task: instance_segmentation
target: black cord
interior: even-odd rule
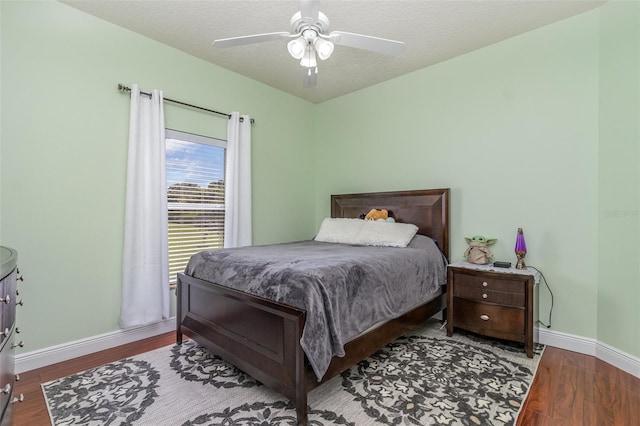
[[[547,281],[543,274],[540,270],[535,267],[528,265],[527,264],[527,268],[531,268],[535,270],[540,274],[543,279],[546,286],[550,294],[551,298],[551,306],[549,310],[549,323],[548,325],[543,322],[539,320],[537,322],[541,324],[547,328],[551,328],[551,320],[553,307],[554,303],[554,299],[553,294]]]

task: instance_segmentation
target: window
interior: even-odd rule
[[[222,248],[224,239],[225,201],[225,186],[224,182],[226,141],[167,129],[166,134],[166,162],[168,217],[169,273],[171,283],[176,283],[176,274],[183,271],[190,257],[201,250]]]

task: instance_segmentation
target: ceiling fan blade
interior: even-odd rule
[[[249,44],[269,41],[279,39],[291,35],[287,32],[274,32],[272,33],[267,33],[236,37],[215,40],[213,43],[214,46],[220,48],[226,48]]]
[[[303,87],[306,88],[311,88],[316,87],[317,81],[317,75],[316,68],[309,68],[303,67]]]
[[[404,52],[405,46],[404,42],[370,36],[359,34],[340,31],[332,31],[329,35],[331,41],[335,44],[347,46],[371,51],[388,55],[395,56],[399,55]]]
[[[301,18],[306,21],[310,21],[310,23],[314,23],[318,20],[319,12],[319,0],[300,0],[300,6]]]

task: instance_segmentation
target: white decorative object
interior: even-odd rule
[[[381,221],[364,221],[365,223],[358,236],[358,244],[377,246],[406,247],[418,231],[418,227],[412,224]]]
[[[359,219],[341,218],[325,218],[315,239],[316,241],[349,244],[377,246],[406,247],[418,231],[418,227],[412,224],[387,222],[385,221],[367,221]]]
[[[365,222],[366,221],[360,219],[340,218],[325,218],[322,223],[314,240],[318,241],[336,243],[353,244],[357,244],[357,237]]]

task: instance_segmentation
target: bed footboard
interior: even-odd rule
[[[395,319],[389,321],[382,326],[372,330],[345,345],[345,357],[334,357],[321,382],[317,380],[299,343],[301,338],[305,321],[305,311],[182,274],[178,274],[177,287],[177,343],[181,345],[183,333],[209,350],[294,402],[296,406],[297,424],[307,425],[307,396],[308,392],[344,371],[443,309],[445,305],[445,287],[430,301]]]
[[[181,343],[184,334],[269,387],[295,402],[299,424],[306,424],[307,416],[307,392],[305,386],[305,356],[298,342],[301,338],[305,320],[305,311],[257,297],[182,274],[178,274],[177,285],[177,344]]]

